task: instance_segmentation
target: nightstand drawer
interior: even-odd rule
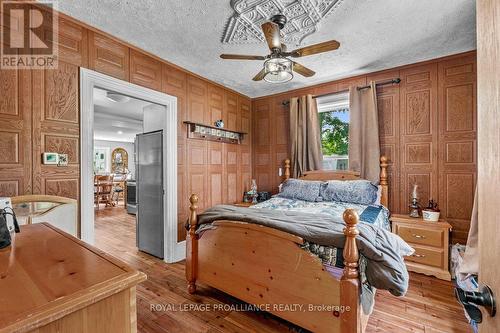
[[[426,229],[417,227],[412,227],[404,225],[397,225],[396,232],[399,236],[409,243],[427,245],[442,248],[443,246],[444,234],[443,230]]]
[[[417,246],[412,246],[415,250],[414,254],[405,258],[405,260],[414,262],[430,266],[437,267],[443,267],[443,250],[437,249],[433,249]]]

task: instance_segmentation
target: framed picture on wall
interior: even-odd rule
[[[108,167],[108,161],[110,153],[110,151],[109,147],[94,147],[94,173],[96,174],[100,174],[104,173],[109,172]]]

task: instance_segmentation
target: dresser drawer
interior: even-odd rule
[[[405,258],[405,260],[426,265],[436,267],[443,267],[443,254],[444,256],[443,250],[437,249],[433,249],[417,246],[412,246],[415,250],[414,254]]]
[[[397,225],[396,229],[396,233],[402,238],[409,243],[427,245],[442,248],[444,239],[444,231],[435,229],[427,229],[416,227],[412,227],[405,225]]]

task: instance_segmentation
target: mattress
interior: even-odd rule
[[[389,211],[386,207],[379,205],[366,205],[332,201],[312,202],[294,199],[283,198],[275,196],[268,200],[249,207],[252,209],[264,209],[306,212],[310,214],[327,214],[337,217],[341,217],[347,208],[355,209],[360,217],[360,223],[368,223],[390,231]],[[320,259],[324,266],[342,268],[344,267],[343,258],[343,249],[319,245],[307,241],[300,247]],[[370,314],[373,309],[376,289],[369,284],[366,277],[365,270],[367,263],[367,259],[360,255],[359,265],[360,279],[362,284],[361,301],[364,314]]]

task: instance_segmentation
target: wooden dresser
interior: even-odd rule
[[[136,322],[136,285],[147,278],[144,274],[132,269],[120,261],[46,223],[21,226],[21,233],[15,235],[12,246],[0,250],[0,333],[29,332],[45,333],[52,332],[86,332],[101,333],[109,332],[132,333],[137,331]]]
[[[398,235],[411,245],[415,249],[415,253],[411,256],[405,258],[405,260],[408,270],[411,271],[428,275],[432,275],[443,280],[451,280],[451,276],[449,270],[449,233],[451,229],[451,225],[443,220],[436,222],[429,222],[425,221],[421,218],[412,218],[406,215],[401,215],[395,214],[391,216],[392,227],[392,231]]]

